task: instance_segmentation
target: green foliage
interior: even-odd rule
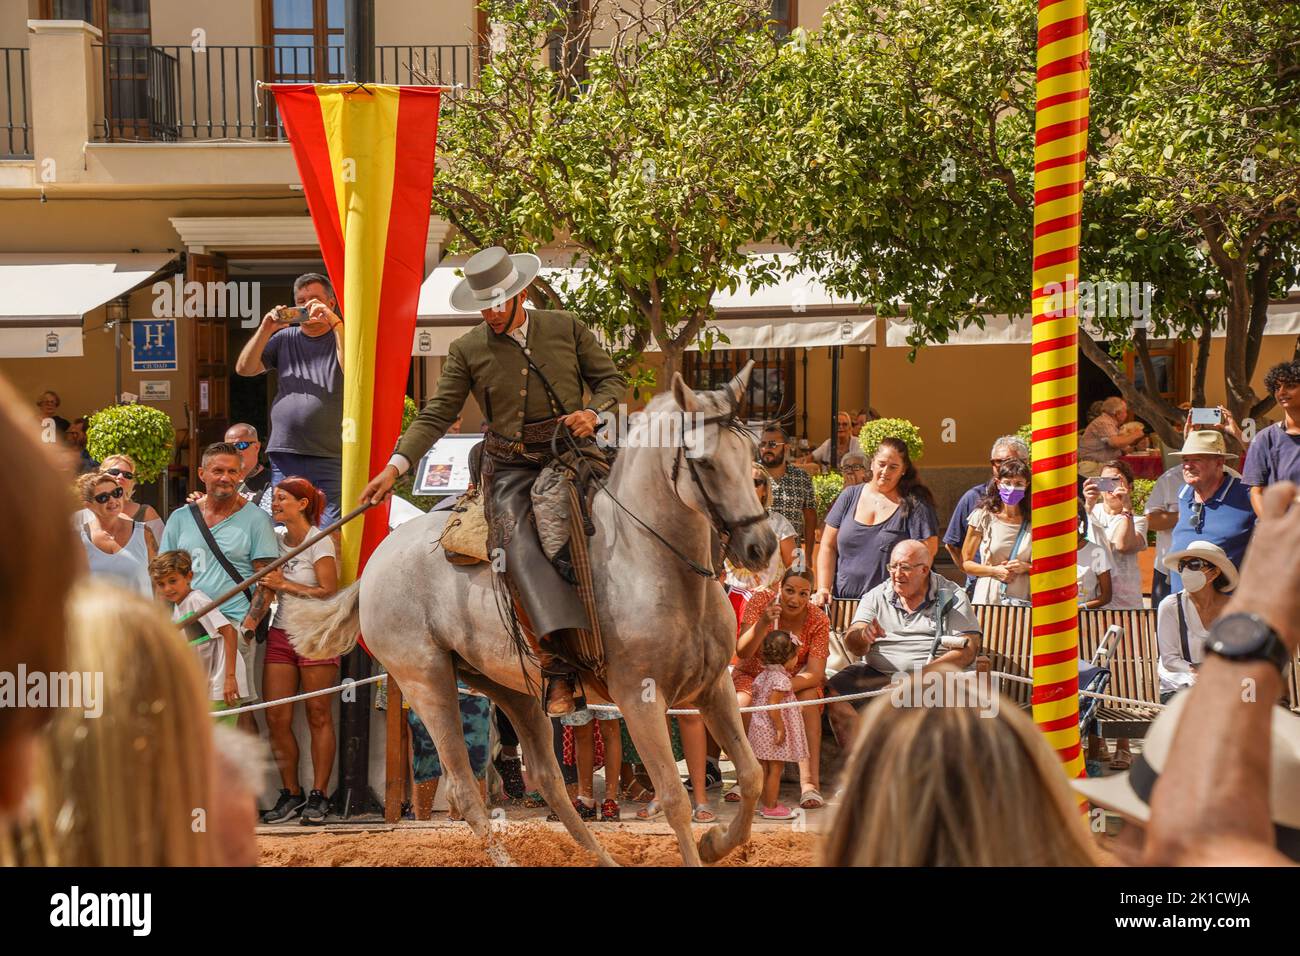
[[[910,457],[914,464],[920,460],[924,452],[924,443],[918,428],[908,420],[896,418],[869,420],[863,427],[859,435],[859,442],[864,454],[870,458],[883,438],[892,437],[900,440],[907,446]]]
[[[137,481],[142,484],[156,480],[170,463],[175,440],[175,433],[170,417],[158,408],[141,404],[128,404],[107,407],[89,417],[87,433],[87,451],[93,459],[101,462],[115,453],[130,455],[137,465]]]
[[[663,4],[620,6],[615,22],[599,2],[585,15],[570,19],[566,5],[540,0],[487,0],[482,6],[503,39],[474,86],[447,104],[439,128],[440,173],[434,183],[433,210],[453,223],[460,233],[457,250],[498,243],[522,251],[562,242],[585,271],[580,286],[559,282],[543,292],[603,333],[636,390],[651,385],[654,376],[636,362],[650,340],[661,346],[669,373],[714,316],[710,301],[716,290],[769,284],[780,278],[775,264],[753,264],[746,248],[789,229],[790,194],[798,190],[808,159],[826,151],[830,128],[797,120],[787,98],[803,94],[790,80],[807,67],[803,43],[775,44],[767,0],[667,0]],[[593,21],[600,19],[614,34],[582,54]]]
[[[1130,492],[1133,508],[1135,514],[1144,514],[1146,509],[1146,503],[1156,483],[1156,479],[1134,478]]]
[[[1079,344],[1169,442],[1182,416],[1152,389],[1138,390],[1113,358],[1126,349],[1146,350],[1149,339],[1197,337],[1226,326],[1231,354],[1224,366],[1228,406],[1239,418],[1267,410],[1269,397],[1254,405],[1250,382],[1258,357],[1267,299],[1296,281],[1300,255],[1300,3],[1262,0],[1093,0],[1089,12],[1092,29],[1089,157],[1082,216],[1080,279],[1153,284],[1151,328],[1139,328],[1123,309],[1096,316]],[[1016,0],[842,0],[830,8],[821,41],[807,49],[812,67],[798,77],[817,116],[833,127],[837,146],[810,168],[803,188],[791,196],[800,226],[786,238],[836,293],[877,304],[882,315],[898,315],[906,303],[913,347],[939,341],[990,314],[1026,315],[1031,285],[1036,7]]]
[[[1032,451],[1032,424],[1026,424],[1019,427],[1015,433]]]
[[[824,474],[811,476],[814,492],[818,521],[823,522],[830,508],[844,488],[844,479],[842,473],[835,471]]]

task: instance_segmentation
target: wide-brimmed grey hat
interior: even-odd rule
[[[471,257],[463,267],[464,276],[450,293],[450,307],[456,312],[473,313],[496,307],[512,298],[527,287],[537,275],[541,265],[539,257],[528,253],[509,255],[503,247],[494,246],[483,249]]]

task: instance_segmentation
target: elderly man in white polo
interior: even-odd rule
[[[832,697],[878,689],[888,684],[895,673],[911,673],[917,665],[927,672],[943,664],[969,669],[976,657],[982,635],[964,588],[931,571],[932,557],[924,542],[906,539],[893,547],[888,566],[889,578],[864,594],[844,639],[845,650],[854,657],[865,657],[835,674],[828,683]],[[854,737],[858,710],[866,701],[834,702],[827,704],[832,727],[841,746],[849,747]],[[938,645],[940,637],[967,636],[966,646],[947,650]]]

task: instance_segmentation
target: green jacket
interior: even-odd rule
[[[444,434],[462,410],[466,397],[472,392],[493,431],[509,439],[519,438],[524,422],[538,421],[587,408],[599,413],[615,407],[626,393],[626,380],[589,329],[571,312],[555,310],[528,310],[527,347],[535,365],[543,372],[565,407],[556,412],[540,379],[529,367],[523,352],[505,335],[496,335],[484,321],[452,343],[433,398],[426,404],[399,441],[395,451],[414,466]],[[583,404],[584,384],[590,389],[591,399]]]

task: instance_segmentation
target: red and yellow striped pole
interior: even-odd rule
[[[1086,158],[1089,82],[1086,0],[1039,0],[1036,108],[1031,407],[1033,436],[1033,717],[1063,761],[1071,778],[1085,773],[1078,728],[1078,620],[1075,566],[1077,545],[1077,306],[1078,250]]]

